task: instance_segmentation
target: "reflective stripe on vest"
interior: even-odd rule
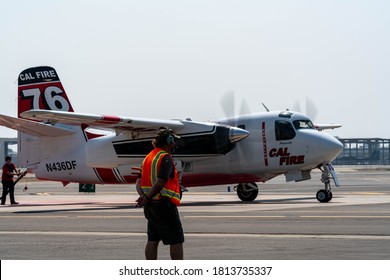
[[[150,173],[151,175],[150,180],[151,178],[151,185],[153,186],[157,180],[158,172],[159,168],[161,164],[161,159],[168,153],[162,150],[155,155],[152,161]]]
[[[144,193],[148,194],[156,181],[157,181],[158,171],[160,167],[162,158],[166,155],[170,155],[165,151],[159,148],[155,148],[154,150],[147,155],[143,162],[142,166],[142,170],[141,187]],[[156,200],[160,200],[162,196],[167,197],[176,205],[180,205],[180,188],[179,184],[178,175],[174,165],[174,178],[169,178],[161,190],[159,194],[156,195],[151,199]]]

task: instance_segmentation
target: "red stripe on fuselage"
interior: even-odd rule
[[[137,175],[126,175],[122,177],[121,178],[122,181],[119,180],[117,176],[119,176],[118,174],[116,175],[113,169],[103,168],[95,168],[96,173],[100,179],[101,183],[118,184],[131,183],[135,183],[138,177]]]
[[[268,166],[267,148],[266,135],[266,126],[264,121],[262,124],[262,132],[263,148],[263,153],[265,166]]]
[[[85,137],[87,141],[92,139],[97,138],[104,136],[104,134],[100,134],[94,133],[91,132],[86,130],[89,126],[85,124],[82,124],[81,127],[84,133]]]
[[[124,180],[128,183],[135,183],[138,178],[138,175],[130,175],[126,176],[127,175],[123,176]]]
[[[112,169],[102,168],[95,168],[96,171],[99,177],[99,178],[102,182],[103,183],[114,183],[112,184],[120,183],[116,176],[115,175]]]

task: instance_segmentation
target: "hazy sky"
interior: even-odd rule
[[[0,2],[0,72],[1,114],[16,116],[18,74],[24,69],[34,66],[48,65],[56,69],[75,110],[80,112],[155,118],[191,118],[195,120],[214,120],[225,116],[219,102],[225,92],[234,91],[236,98],[236,114],[240,112],[241,100],[245,99],[252,112],[263,111],[262,102],[274,110],[292,108],[298,104],[304,112],[307,97],[315,103],[318,112],[314,123],[341,123],[344,127],[329,133],[342,137],[375,137],[390,138],[387,110],[390,105],[390,1],[342,1],[292,1],[167,0],[163,1],[139,0],[92,0],[86,1],[14,0]],[[0,137],[14,137],[17,133],[0,127]]]

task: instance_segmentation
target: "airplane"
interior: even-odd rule
[[[135,182],[137,178],[136,170],[140,167],[143,159],[152,148],[151,141],[160,128],[170,128],[181,137],[177,143],[173,155],[183,189],[190,187],[229,184],[237,184],[234,188],[241,201],[252,201],[257,198],[259,189],[257,183],[267,181],[284,173],[287,182],[311,179],[311,171],[318,168],[322,171],[321,180],[325,187],[317,192],[316,197],[319,202],[329,202],[332,198],[331,179],[336,187],[340,185],[335,171],[331,163],[342,151],[343,145],[334,137],[322,131],[323,129],[336,128],[342,125],[314,125],[309,117],[301,113],[287,110],[262,112],[223,118],[215,121],[200,122],[187,119],[157,119],[78,113],[73,108],[55,69],[49,66],[27,68],[18,75],[18,118],[0,114],[0,124],[18,131],[18,166],[24,166],[39,179],[63,182],[64,186],[72,182],[87,184],[130,184]]]

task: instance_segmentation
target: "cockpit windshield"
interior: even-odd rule
[[[280,120],[276,120],[275,123],[275,137],[277,141],[284,140],[289,140],[293,139],[296,135],[295,131],[292,124],[288,121]]]
[[[315,129],[314,125],[313,124],[310,120],[296,120],[292,122],[294,123],[293,124],[296,130],[303,129]]]

